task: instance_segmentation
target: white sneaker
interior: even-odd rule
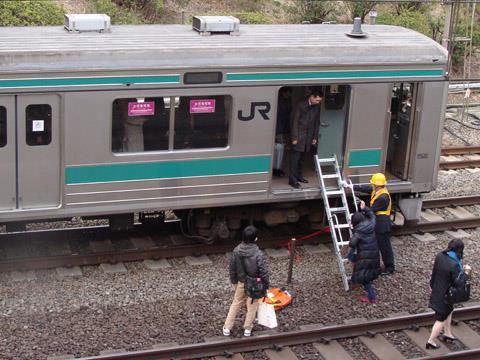
[[[246,337],[250,337],[252,333],[252,331],[248,329],[245,329],[244,332],[244,336]]]
[[[230,336],[231,333],[229,329],[225,328],[223,328],[223,335],[226,336]]]

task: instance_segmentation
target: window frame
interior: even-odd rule
[[[207,93],[197,94],[199,93],[191,93],[175,92],[163,95],[159,94],[152,94],[120,96],[113,96],[110,107],[110,127],[109,131],[110,145],[110,151],[115,156],[146,156],[154,154],[172,153],[224,151],[231,146],[231,138],[233,123],[234,101],[234,96],[229,92],[218,92],[210,93],[207,90]],[[112,145],[114,140],[113,133],[113,126],[114,122],[113,113],[114,113],[113,108],[115,101],[125,99],[135,99],[133,98],[153,99],[158,98],[169,99],[169,107],[167,108],[169,113],[168,142],[168,149],[156,150],[137,152],[117,152],[113,150]],[[175,136],[175,111],[179,105],[180,98],[183,97],[220,97],[218,96],[228,97],[230,102],[230,109],[225,106],[225,116],[228,122],[228,128],[226,132],[226,145],[222,147],[192,148],[174,149]],[[175,102],[178,97],[178,105]],[[173,103],[173,112],[171,109]]]

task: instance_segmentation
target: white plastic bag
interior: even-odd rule
[[[273,305],[265,303],[266,302],[260,302],[259,305],[257,313],[258,320],[258,324],[262,325],[269,328],[274,328],[278,326],[275,310]]]

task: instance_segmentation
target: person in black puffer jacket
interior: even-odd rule
[[[360,298],[362,302],[376,303],[376,294],[373,285],[373,281],[379,276],[380,270],[380,260],[377,242],[375,236],[375,214],[361,201],[360,206],[362,211],[353,214],[351,220],[353,228],[353,234],[348,245],[356,251],[354,262],[353,274],[351,279],[353,283],[358,283],[363,285],[367,295]]]
[[[266,290],[269,286],[269,271],[266,257],[255,243],[257,239],[257,232],[255,226],[247,226],[243,232],[243,241],[233,250],[229,270],[231,282],[235,291],[234,298],[230,307],[223,329],[223,336],[229,336],[235,321],[235,318],[243,303],[246,303],[247,312],[244,324],[244,336],[250,336],[258,307],[258,299],[253,299],[247,296],[245,289],[245,279],[246,275],[253,277],[260,278]]]
[[[435,311],[435,322],[428,340],[426,344],[426,349],[437,349],[440,347],[435,341],[443,329],[443,339],[451,341],[458,339],[452,335],[451,326],[453,308],[453,304],[448,303],[445,298],[446,293],[460,272],[465,272],[469,277],[471,268],[468,266],[463,266],[462,262],[464,247],[464,243],[459,238],[449,241],[447,249],[437,254],[435,259],[430,282],[430,289],[431,291],[429,303],[429,307]]]

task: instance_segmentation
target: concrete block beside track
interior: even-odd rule
[[[13,271],[11,274],[11,279],[14,281],[18,281],[35,280],[36,278],[36,276],[35,271],[31,270],[29,271]]]
[[[159,270],[164,269],[171,268],[171,264],[166,259],[154,260],[149,259],[143,261],[145,267],[151,270]]]
[[[471,235],[465,231],[461,229],[454,231],[447,230],[446,233],[451,237],[454,239],[462,239],[470,237]]]
[[[426,210],[421,212],[421,218],[422,218],[426,221],[430,222],[443,221],[444,219],[439,215],[430,209],[426,209]]]
[[[418,240],[422,242],[426,242],[435,241],[437,238],[433,235],[432,234],[427,232],[428,233],[420,234],[412,234],[413,237]]]
[[[192,266],[211,265],[212,263],[212,261],[206,255],[202,255],[197,257],[189,256],[186,257],[185,260],[187,264]]]
[[[83,274],[81,269],[79,266],[75,266],[73,267],[68,268],[64,267],[60,267],[56,268],[56,272],[58,276],[63,277],[67,277],[82,276]]]
[[[283,248],[279,249],[268,248],[264,250],[267,254],[269,256],[273,258],[284,258],[289,257],[289,252],[287,249]]]
[[[313,245],[307,244],[305,245],[304,246],[304,250],[305,249],[307,253],[312,254],[331,253],[331,249],[324,244]]]
[[[123,263],[111,264],[102,263],[101,265],[100,263],[100,267],[103,271],[104,272],[108,274],[122,273],[126,273],[128,271],[127,270]]]

